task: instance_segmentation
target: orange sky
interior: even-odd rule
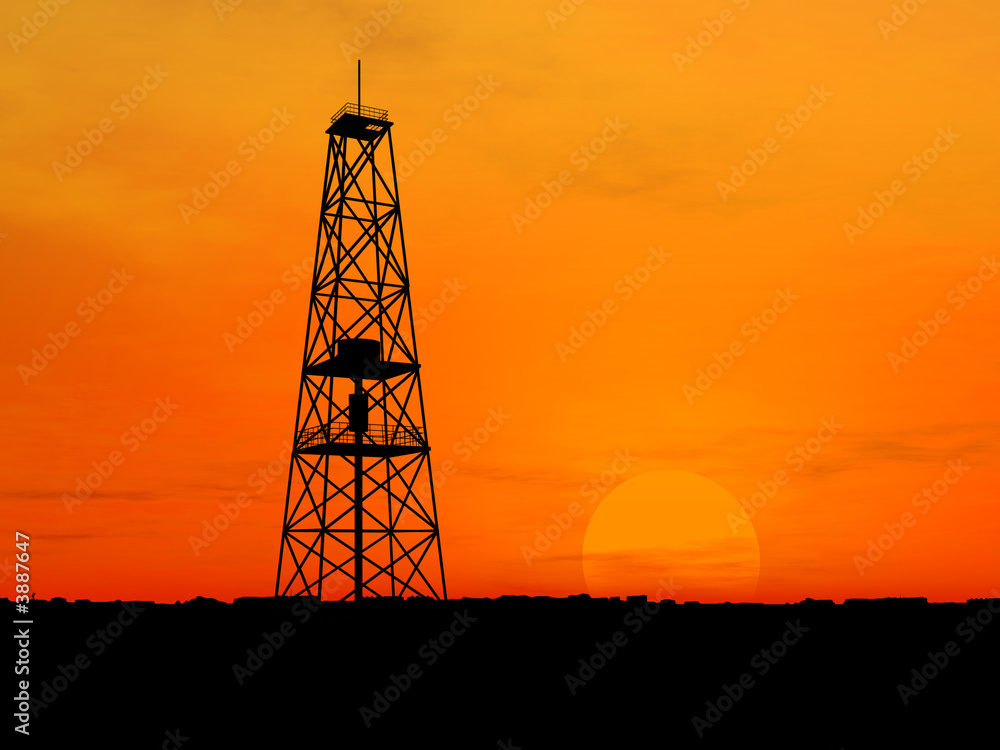
[[[592,503],[586,485],[666,469],[698,473],[741,499],[783,470],[789,479],[751,518],[759,547],[758,601],[907,595],[950,600],[984,595],[1000,584],[997,353],[1000,281],[983,261],[996,255],[997,107],[1000,7],[978,1],[928,2],[892,30],[893,3],[693,0],[564,3],[536,0],[483,4],[436,0],[355,3],[162,1],[71,0],[50,18],[36,1],[7,0],[0,15],[8,46],[0,54],[2,320],[2,528],[11,542],[15,528],[32,535],[34,586],[40,597],[181,600],[200,595],[222,598],[273,593],[286,476],[308,300],[299,274],[311,274],[329,116],[355,96],[355,44],[365,62],[364,103],[390,110],[397,154],[410,154],[439,127],[445,135],[400,184],[413,298],[418,314],[452,284],[461,294],[417,325],[433,465],[455,460],[458,473],[437,482],[449,596],[564,595],[586,590],[581,554]],[[854,558],[908,510],[916,521],[863,576]],[[251,498],[228,528],[196,555],[189,540],[242,492]],[[576,501],[584,510],[529,566],[522,550]],[[240,345],[225,337],[277,289],[273,313]],[[492,409],[510,416],[475,453],[458,451]],[[110,472],[95,492],[68,512],[65,500],[97,463]],[[699,396],[686,389],[735,342],[738,355]],[[799,463],[793,451],[818,435],[825,419],[841,425],[815,453]],[[902,339],[920,331],[921,320],[936,333],[901,363]],[[577,347],[570,336],[608,301],[603,324]],[[918,494],[938,481],[948,491],[922,513]],[[191,213],[213,172],[225,186]],[[559,194],[537,213],[526,207],[546,186]],[[953,484],[942,484],[950,460],[971,468]]]

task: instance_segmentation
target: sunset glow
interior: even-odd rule
[[[30,533],[38,598],[177,600],[271,595],[274,588],[330,117],[357,95],[356,60],[364,60],[362,103],[390,111],[448,596],[655,594],[658,579],[674,575],[680,600],[926,596],[934,602],[984,596],[1000,585],[998,431],[1000,283],[996,201],[1000,146],[996,136],[1000,6],[976,0],[922,3],[900,23],[889,1],[636,0],[616,2],[397,0],[355,3],[72,0],[48,15],[35,0],[7,0],[0,17],[8,48],[0,53],[3,304],[2,527]],[[602,573],[601,554],[630,554]]]

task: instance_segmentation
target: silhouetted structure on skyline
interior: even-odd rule
[[[275,593],[279,596],[334,594],[335,598],[359,600],[366,596],[420,596],[447,598],[429,454],[391,133],[387,111],[361,106],[359,61],[359,103],[346,105],[332,117],[315,266]]]
[[[399,748],[413,746],[416,733],[434,720],[432,748],[676,748],[794,748],[798,750],[989,747],[1000,660],[1000,599],[943,604],[890,599],[843,604],[809,600],[795,604],[682,604],[669,601],[505,596],[495,599],[377,598],[358,608],[353,602],[320,602],[313,598],[241,598],[230,604],[199,597],[185,603],[40,601],[32,605],[30,695],[31,747],[70,748],[104,716],[110,728],[101,737],[101,747],[168,747],[166,731],[186,738],[181,749],[251,747]]]

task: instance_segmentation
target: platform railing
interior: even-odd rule
[[[368,445],[419,447],[425,443],[420,431],[400,425],[371,424],[368,429],[362,433],[362,443]],[[332,443],[346,445],[355,444],[355,432],[350,429],[349,422],[345,421],[339,422],[335,421],[305,430],[298,436],[297,449],[304,449]]]
[[[347,103],[331,118],[331,122],[336,122],[342,115],[349,114],[376,120],[388,120],[388,111],[370,107],[359,105],[355,103]]]

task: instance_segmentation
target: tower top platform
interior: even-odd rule
[[[364,140],[372,140],[381,134],[394,123],[388,121],[388,111],[360,105],[356,103],[346,103],[331,119],[332,125],[326,132],[332,135],[341,135]]]

